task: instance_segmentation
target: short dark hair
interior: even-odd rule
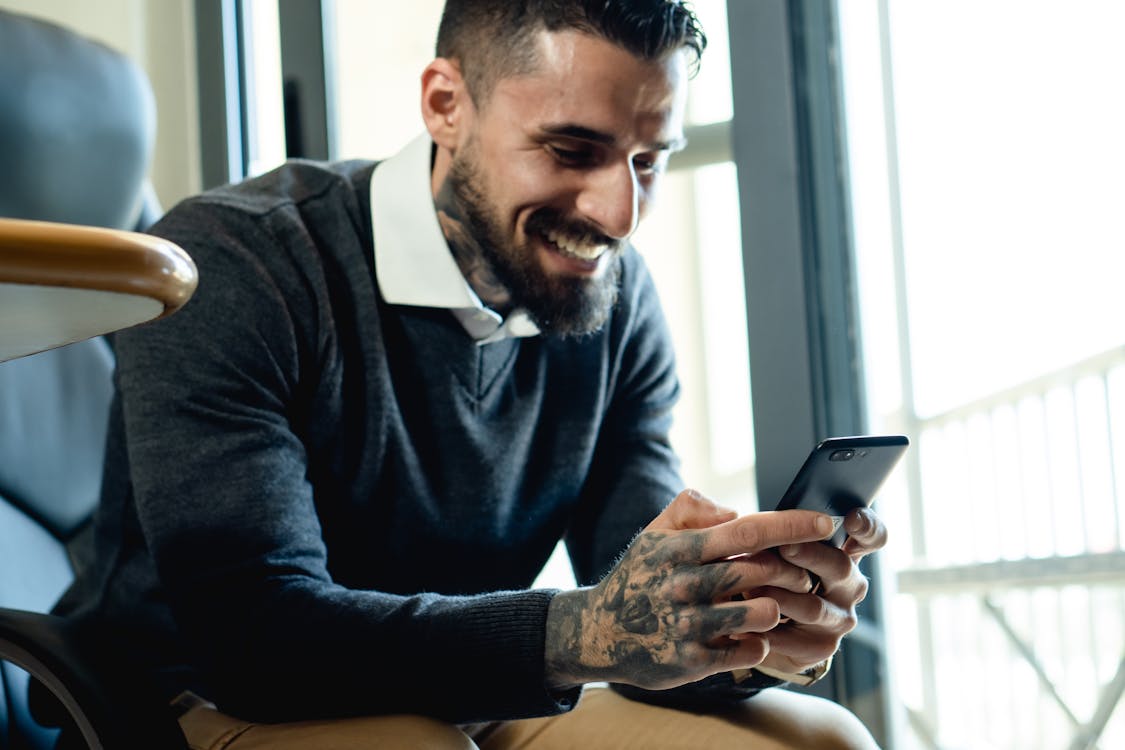
[[[447,0],[439,28],[436,47],[436,56],[458,60],[470,94],[479,106],[487,99],[495,83],[503,77],[531,72],[537,61],[534,37],[540,31],[573,30],[601,37],[616,44],[642,59],[652,60],[685,47],[692,53],[692,70],[697,67],[707,41],[692,6],[684,0]]]

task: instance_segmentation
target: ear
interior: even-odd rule
[[[422,97],[421,108],[424,122],[434,143],[450,151],[455,150],[468,127],[473,113],[473,106],[457,62],[446,58],[436,58],[422,72]]]

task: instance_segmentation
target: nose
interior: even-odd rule
[[[640,188],[632,161],[607,164],[586,174],[587,179],[578,197],[577,209],[583,215],[598,225],[603,232],[614,239],[624,239],[631,235],[638,225],[640,210]]]

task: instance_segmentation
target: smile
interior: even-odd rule
[[[605,244],[592,244],[573,239],[554,231],[547,231],[544,236],[557,251],[566,256],[585,261],[597,261],[610,247]]]

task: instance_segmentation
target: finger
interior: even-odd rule
[[[822,661],[836,652],[845,636],[854,629],[856,622],[854,611],[838,608],[818,596],[793,594],[789,592],[777,592],[780,606],[794,610],[797,614],[787,624],[782,624],[765,634],[771,645],[770,661],[779,662],[771,665],[781,669],[780,663],[787,663],[798,668],[782,669],[791,672],[797,671]],[[802,618],[808,622],[799,621],[798,617]]]
[[[779,609],[790,622],[787,632],[797,631],[804,637],[811,629],[840,638],[853,630],[857,624],[854,607],[838,605],[820,596],[811,594],[799,594],[779,589],[766,589],[761,593],[777,602]]]
[[[719,645],[712,647],[713,657],[720,671],[728,671],[738,669],[749,669],[759,665],[767,658],[770,652],[771,645],[767,637],[756,633],[747,633],[736,639],[728,639]]]
[[[727,585],[725,589],[716,593],[715,598],[737,593],[745,595],[762,586],[772,586],[802,593],[808,592],[810,588],[810,580],[807,571],[782,559],[775,551],[770,550],[752,555],[738,556],[725,561],[710,563],[708,567],[715,566],[723,570],[728,574],[723,578]]]
[[[674,616],[674,633],[679,640],[708,644],[722,643],[732,637],[753,633],[764,633],[776,627],[779,621],[779,605],[775,599],[763,597],[750,600],[687,608],[680,611]]]
[[[738,612],[739,616],[730,615],[728,620],[724,621],[724,628],[715,635],[732,636],[750,633],[764,633],[776,627],[780,617],[780,606],[775,599],[768,597],[759,597],[751,599],[716,605],[710,608],[718,613],[733,612]]]
[[[740,517],[701,532],[705,535],[701,547],[701,562],[707,562],[745,554],[751,554],[782,545],[787,544],[826,539],[833,531],[832,519],[825,514],[803,510],[762,512]]]
[[[677,495],[673,500],[649,525],[648,529],[676,530],[709,528],[736,518],[738,514],[733,510],[720,506],[694,489],[686,489]]]
[[[845,518],[844,527],[849,536],[842,549],[857,561],[863,557],[885,546],[888,538],[887,528],[874,512],[866,508],[859,508],[850,512]]]
[[[770,651],[760,664],[787,673],[798,673],[827,659],[835,654],[839,648],[839,642],[829,637],[796,639],[779,629],[766,636],[769,641]]]
[[[782,546],[779,551],[782,557],[790,563],[806,570],[820,581],[819,594],[830,598],[837,603],[850,606],[862,599],[866,595],[867,581],[851,557],[834,547],[824,544],[798,544]]]
[[[680,616],[677,652],[680,665],[687,670],[700,671],[699,677],[723,671],[751,668],[761,662],[769,652],[769,642],[764,633],[776,627],[778,607],[774,600],[754,601],[683,611]]]
[[[811,632],[803,626],[783,625],[764,636],[770,641],[772,660],[777,661],[784,660],[794,665],[800,665],[798,669],[787,669],[783,671],[791,672],[800,670],[829,658],[839,650],[842,639],[827,631],[819,631]]]

